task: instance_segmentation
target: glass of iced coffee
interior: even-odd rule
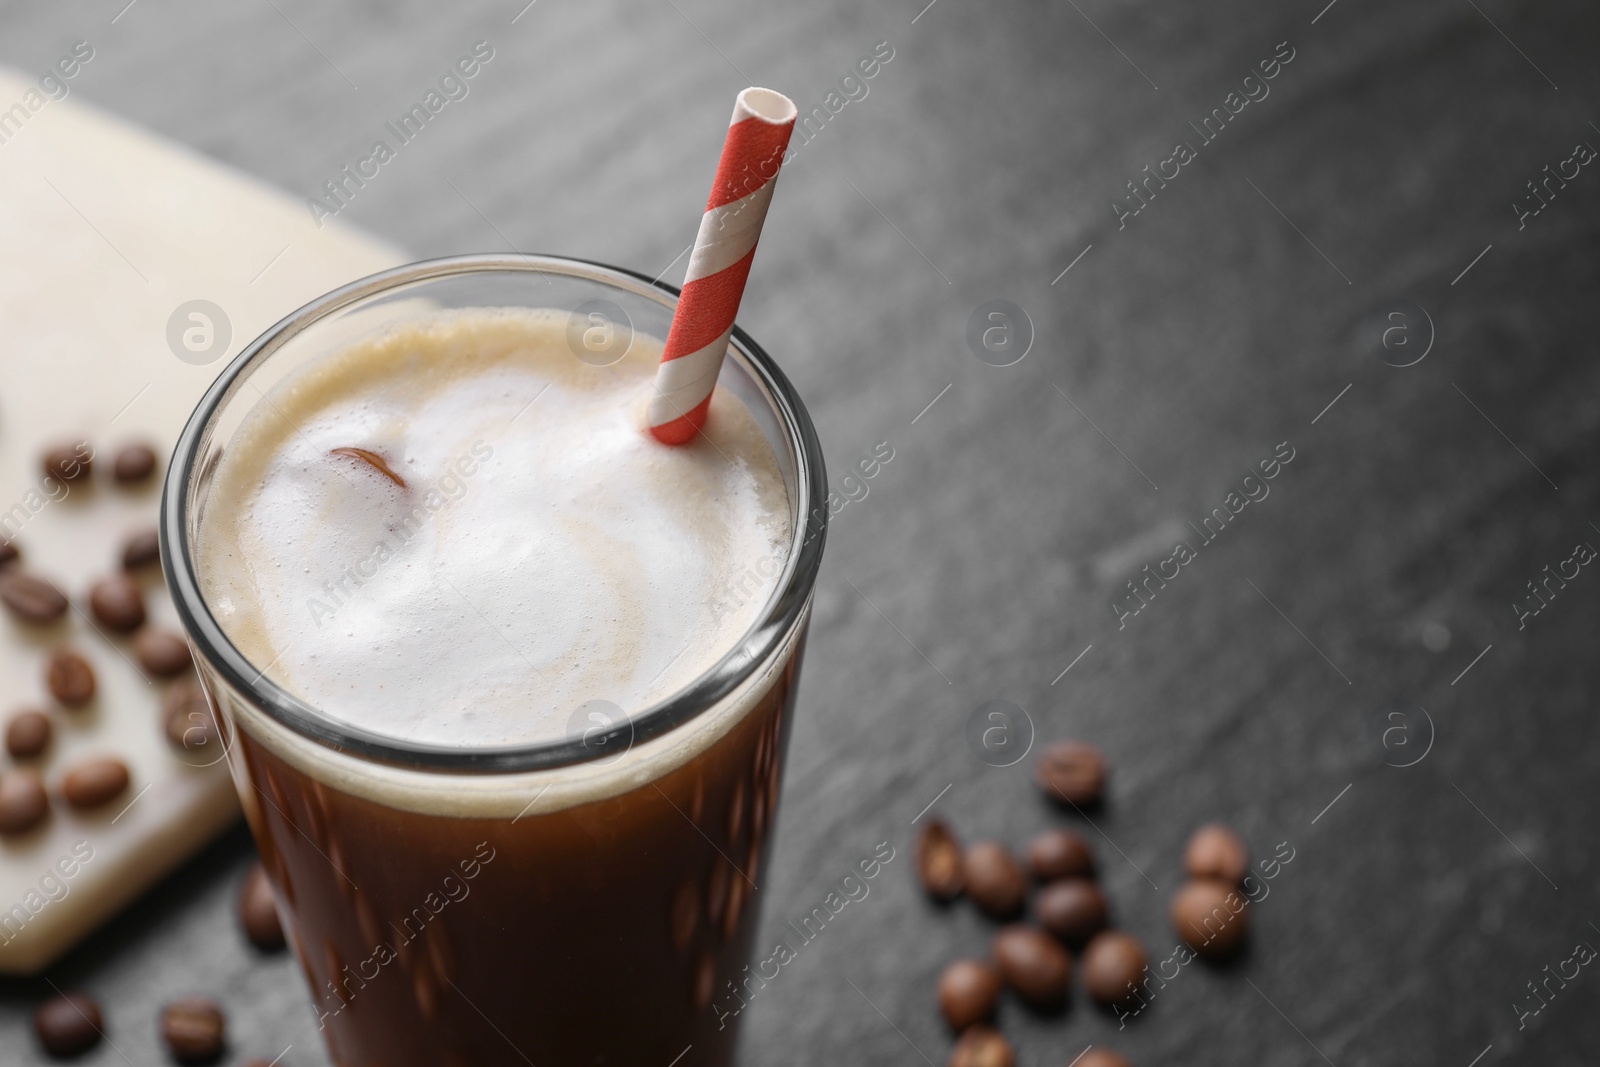
[[[826,513],[822,455],[809,418],[786,377],[749,337],[735,329],[703,432],[686,445],[664,446],[645,433],[645,410],[676,292],[628,272],[584,262],[532,256],[474,256],[420,263],[362,280],[306,306],[257,339],[213,384],[180,439],[165,489],[160,539],[167,578],[195,651],[216,721],[195,728],[226,755],[333,1062],[341,1065],[728,1064],[736,1020],[716,1007],[749,960]]]

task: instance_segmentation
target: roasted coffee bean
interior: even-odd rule
[[[0,574],[0,600],[22,621],[37,624],[55,621],[66,613],[70,605],[66,597],[47,581],[13,567]]]
[[[240,923],[250,941],[259,949],[271,951],[284,947],[285,937],[276,908],[272,890],[263,865],[256,861],[248,870],[241,885],[237,900],[237,910]]]
[[[35,771],[25,768],[17,768],[0,777],[0,834],[20,834],[37,826],[48,813],[49,803],[42,781]]]
[[[6,749],[13,758],[22,759],[35,757],[42,753],[49,744],[53,734],[53,726],[48,716],[36,710],[29,709],[16,713],[8,722],[5,733]]]
[[[937,990],[937,999],[941,1013],[953,1031],[960,1032],[969,1027],[992,1018],[1000,989],[1000,974],[993,966],[983,960],[963,959],[949,964],[940,975]]]
[[[148,446],[136,443],[124,446],[117,453],[113,462],[113,472],[116,481],[120,483],[135,483],[148,478],[154,471],[157,460],[155,452]]]
[[[1130,1062],[1120,1055],[1110,1050],[1099,1047],[1095,1047],[1088,1050],[1078,1058],[1073,1067],[1131,1067]]]
[[[947,1067],[1014,1067],[1015,1059],[1011,1045],[996,1031],[986,1026],[973,1026],[966,1030],[957,1041],[947,1061]]]
[[[164,724],[169,740],[173,746],[183,751],[200,752],[213,749],[217,736],[215,722],[208,702],[198,681],[191,676],[174,684],[163,697]]]
[[[1108,909],[1104,895],[1097,884],[1085,878],[1067,878],[1050,883],[1039,892],[1035,902],[1034,910],[1042,926],[1071,945],[1081,945],[1106,927],[1108,919]]]
[[[1127,933],[1113,930],[1100,933],[1090,940],[1079,959],[1085,988],[1094,999],[1105,1005],[1123,1004],[1134,998],[1143,980],[1146,957],[1140,942]]]
[[[111,757],[97,757],[80,761],[68,769],[62,779],[61,790],[68,803],[76,809],[89,809],[104,805],[121,794],[129,786],[130,776],[127,766],[119,759]]]
[[[95,618],[106,628],[119,633],[130,633],[139,628],[146,621],[146,612],[139,583],[126,573],[120,572],[95,582],[90,592],[90,605]]]
[[[219,1005],[211,999],[197,996],[183,998],[169,1003],[163,1010],[161,1020],[162,1037],[174,1057],[185,1063],[199,1063],[214,1060],[221,1056],[225,1043],[225,1018]]]
[[[98,1003],[86,994],[77,991],[57,996],[40,1004],[34,1012],[33,1027],[40,1043],[47,1053],[53,1057],[64,1058],[84,1053],[100,1041],[104,1027],[102,1014]]]
[[[1094,858],[1089,846],[1081,835],[1063,829],[1051,829],[1038,834],[1030,842],[1027,853],[1030,867],[1035,878],[1046,882],[1069,877],[1093,877],[1095,870]]]
[[[125,542],[122,558],[122,564],[125,569],[134,570],[159,561],[159,536],[155,527],[130,535]]]
[[[46,665],[46,681],[48,689],[57,700],[68,706],[79,706],[88,702],[94,696],[96,689],[95,673],[87,660],[70,648],[61,647],[52,651]]]
[[[1091,807],[1102,799],[1106,774],[1105,760],[1101,752],[1093,746],[1082,742],[1068,741],[1054,743],[1045,748],[1036,759],[1034,767],[1035,781],[1045,794],[1057,802],[1080,807]]]
[[[61,444],[46,452],[42,459],[43,470],[47,476],[57,478],[65,482],[71,482],[88,477],[91,472],[93,451],[85,441]]]
[[[19,551],[11,540],[0,540],[0,566],[12,563],[18,559],[20,555]]]
[[[133,651],[139,663],[148,673],[161,677],[170,677],[183,673],[191,667],[192,659],[189,647],[182,635],[174,631],[156,626],[146,626],[138,631],[133,640]]]
[[[994,841],[980,841],[969,846],[964,854],[962,866],[967,894],[981,910],[996,918],[1008,918],[1019,912],[1024,902],[1028,883],[1019,865],[1005,847]]]
[[[1213,959],[1225,958],[1237,951],[1244,941],[1248,924],[1246,912],[1248,900],[1237,888],[1224,882],[1206,879],[1190,881],[1175,894],[1171,902],[1170,917],[1174,930],[1185,944],[1202,956]]]
[[[1004,980],[1021,998],[1037,1007],[1057,1007],[1064,999],[1070,974],[1070,957],[1058,942],[1043,931],[1029,926],[1013,925],[1001,930],[992,943],[992,952]]]
[[[915,845],[915,861],[917,874],[925,891],[937,900],[948,901],[961,894],[964,885],[962,859],[960,845],[950,828],[942,821],[935,819],[924,824],[918,834]]]
[[[1184,868],[1189,877],[1195,879],[1212,879],[1234,885],[1238,885],[1249,871],[1249,857],[1245,844],[1236,832],[1224,825],[1214,823],[1201,826],[1189,839],[1184,854]]]

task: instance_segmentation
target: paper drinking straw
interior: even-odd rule
[[[798,112],[790,98],[771,90],[751,86],[739,93],[657,373],[648,412],[649,431],[664,444],[681,444],[691,439],[703,426],[775,184]]]

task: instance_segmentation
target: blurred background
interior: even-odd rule
[[[1229,822],[1262,858],[1285,842],[1295,853],[1254,911],[1250,950],[1229,967],[1191,966],[1125,1029],[1081,998],[1059,1019],[1008,1009],[1001,1022],[1024,1064],[1067,1064],[1089,1044],[1115,1046],[1134,1063],[1592,1063],[1600,979],[1583,971],[1536,1004],[1529,989],[1600,934],[1593,829],[1600,729],[1592,712],[1600,580],[1583,569],[1546,602],[1529,587],[1600,536],[1596,227],[1600,220],[1595,9],[1577,2],[1305,0],[1156,7],[1093,0],[742,4],[711,1],[315,4],[112,1],[0,9],[0,61],[31,80],[83,40],[95,51],[71,84],[72,96],[304,200],[316,197],[478,41],[494,51],[472,84],[325,224],[362,230],[414,258],[504,249],[581,256],[680,281],[734,93],[751,83],[784,90],[812,120],[781,180],[740,316],[807,398],[842,498],[828,538],[759,940],[769,944],[883,841],[898,858],[747,1010],[744,1063],[942,1063],[950,1047],[932,996],[943,963],[983,952],[994,926],[968,908],[936,909],[914,881],[910,843],[929,806],[964,835],[1020,843],[1046,825],[1080,828],[1095,845],[1116,921],[1165,958],[1183,841],[1199,821]],[[254,953],[236,930],[232,896],[253,849],[240,826],[46,972],[101,999],[111,1039],[83,1062],[164,1062],[154,1018],[172,996],[205,990],[228,1006],[232,1047],[302,1065],[326,1062],[293,960]],[[1109,795],[1092,822],[1046,805],[1021,764],[992,767],[967,742],[974,708],[1009,700],[1035,743],[1081,737],[1107,752]],[[0,1043],[7,1063],[45,1062],[26,1031],[44,978],[0,981]],[[1233,507],[1252,468],[1288,454],[1264,499]],[[1133,589],[1179,542],[1198,550],[1172,581]],[[843,486],[840,473],[885,442],[894,456],[871,480]],[[1221,507],[1238,513],[1212,544],[1195,528]],[[31,356],[0,341],[7,377]]]

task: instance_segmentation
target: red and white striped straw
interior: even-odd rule
[[[797,115],[795,104],[783,94],[753,86],[739,93],[656,377],[648,412],[649,431],[664,444],[681,444],[691,439],[703,426],[775,184]]]

